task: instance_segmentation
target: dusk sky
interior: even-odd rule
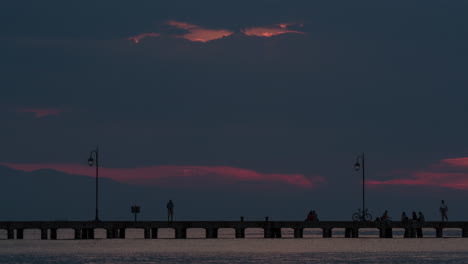
[[[441,199],[446,199],[453,208],[462,209],[468,196],[468,107],[468,1],[374,1],[255,1],[199,1],[189,0],[167,1],[46,1],[26,0],[2,2],[0,6],[0,123],[0,165],[24,171],[48,168],[72,174],[94,176],[94,170],[86,165],[89,153],[97,143],[100,148],[101,176],[132,185],[175,188],[189,184],[195,190],[224,190],[242,195],[249,193],[270,195],[283,187],[292,192],[303,192],[311,207],[345,203],[351,206],[345,215],[361,206],[361,176],[354,171],[356,156],[365,151],[370,204],[375,215],[383,211],[379,204],[389,205],[398,194],[414,208],[437,208]],[[297,204],[299,197],[277,192],[286,203]],[[468,213],[451,211],[452,215],[467,218]],[[296,207],[299,214],[311,208]]]

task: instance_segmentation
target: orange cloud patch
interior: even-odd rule
[[[179,180],[194,178],[208,185],[213,182],[225,183],[242,182],[248,182],[283,183],[303,188],[312,188],[325,180],[318,176],[313,177],[313,181],[301,174],[274,174],[257,172],[252,170],[231,167],[219,166],[149,166],[151,167],[131,168],[100,168],[100,176],[110,178],[121,182],[133,184],[156,184],[160,185],[169,179]],[[84,175],[94,177],[95,170],[85,165],[73,164],[26,164],[0,163],[0,164],[14,169],[26,171],[32,171],[40,169],[51,169],[71,174]]]
[[[144,38],[151,37],[157,37],[161,35],[158,33],[144,33],[136,36],[135,36],[127,38],[127,39],[132,41],[137,44]]]
[[[186,32],[176,35],[176,37],[198,42],[206,42],[218,39],[232,35],[234,32],[227,29],[210,29],[185,22],[170,20],[165,25],[172,27],[186,31]],[[302,24],[290,23],[281,23],[276,25],[260,27],[250,27],[240,31],[247,36],[253,36],[270,37],[288,33],[303,34],[305,32],[290,29],[291,26],[302,27]],[[139,43],[143,39],[149,37],[156,37],[162,35],[158,33],[146,33],[127,38],[135,43]]]
[[[31,113],[35,115],[35,117],[40,118],[42,118],[48,116],[55,115],[55,116],[60,114],[65,111],[64,110],[52,108],[23,108],[19,109],[16,109],[16,112],[23,113]]]
[[[287,29],[291,26],[295,25],[295,23],[282,23],[284,24],[279,24],[271,26],[259,27],[253,27],[247,28],[242,32],[245,34],[249,36],[253,36],[270,37],[288,33],[303,34],[304,34],[304,32],[293,30]]]
[[[196,41],[205,42],[221,38],[233,34],[233,32],[228,30],[222,29],[208,29],[195,25],[183,22],[175,21],[171,20],[166,23],[169,25],[177,28],[186,30],[188,32],[178,37],[187,39],[191,41]]]
[[[468,158],[462,157],[464,158],[446,159],[442,160],[437,164],[423,170],[408,173],[408,178],[403,178],[380,181],[374,181],[372,180],[365,182],[373,186],[384,185],[403,185],[426,186],[443,187],[461,190],[468,190]]]

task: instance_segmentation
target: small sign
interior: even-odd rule
[[[131,207],[131,212],[135,214],[140,213],[140,206],[135,205]]]

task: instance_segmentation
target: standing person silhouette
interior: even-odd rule
[[[169,203],[168,201],[166,208],[167,206],[168,214],[168,222],[172,222],[173,220],[174,209],[174,205],[172,201],[173,200],[169,200]]]
[[[447,221],[448,221],[448,215],[447,217],[448,208],[443,199],[441,202],[441,205],[439,209],[441,214],[442,221],[443,223],[444,219]]]

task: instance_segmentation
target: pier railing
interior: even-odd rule
[[[308,228],[315,229],[321,229],[324,238],[331,238],[333,235],[333,229],[345,229],[344,237],[349,238],[355,238],[359,237],[359,229],[378,229],[380,238],[389,238],[393,237],[393,233],[392,229],[396,228],[405,230],[405,237],[409,238],[418,237],[422,237],[422,229],[435,229],[436,233],[436,237],[443,237],[443,229],[448,228],[461,230],[461,237],[468,237],[468,222],[463,221],[457,222],[437,222],[433,221],[423,222],[413,221],[403,222],[393,221],[395,222],[337,221],[317,221],[313,222],[303,221],[176,221],[172,222],[162,221],[43,221],[4,221],[0,223],[0,229],[7,230],[7,239],[24,239],[24,229],[37,229],[41,231],[41,239],[57,239],[57,230],[62,229],[74,229],[74,239],[95,239],[95,229],[106,229],[106,238],[111,239],[124,239],[126,236],[126,229],[144,229],[144,239],[158,239],[158,229],[166,228],[170,228],[175,230],[174,238],[179,239],[187,238],[187,229],[194,228],[206,229],[206,238],[218,238],[218,230],[222,228],[230,228],[235,230],[235,238],[245,238],[245,230],[248,228],[257,228],[264,229],[264,238],[282,238],[281,228],[294,229],[294,238],[303,238],[304,229]]]

